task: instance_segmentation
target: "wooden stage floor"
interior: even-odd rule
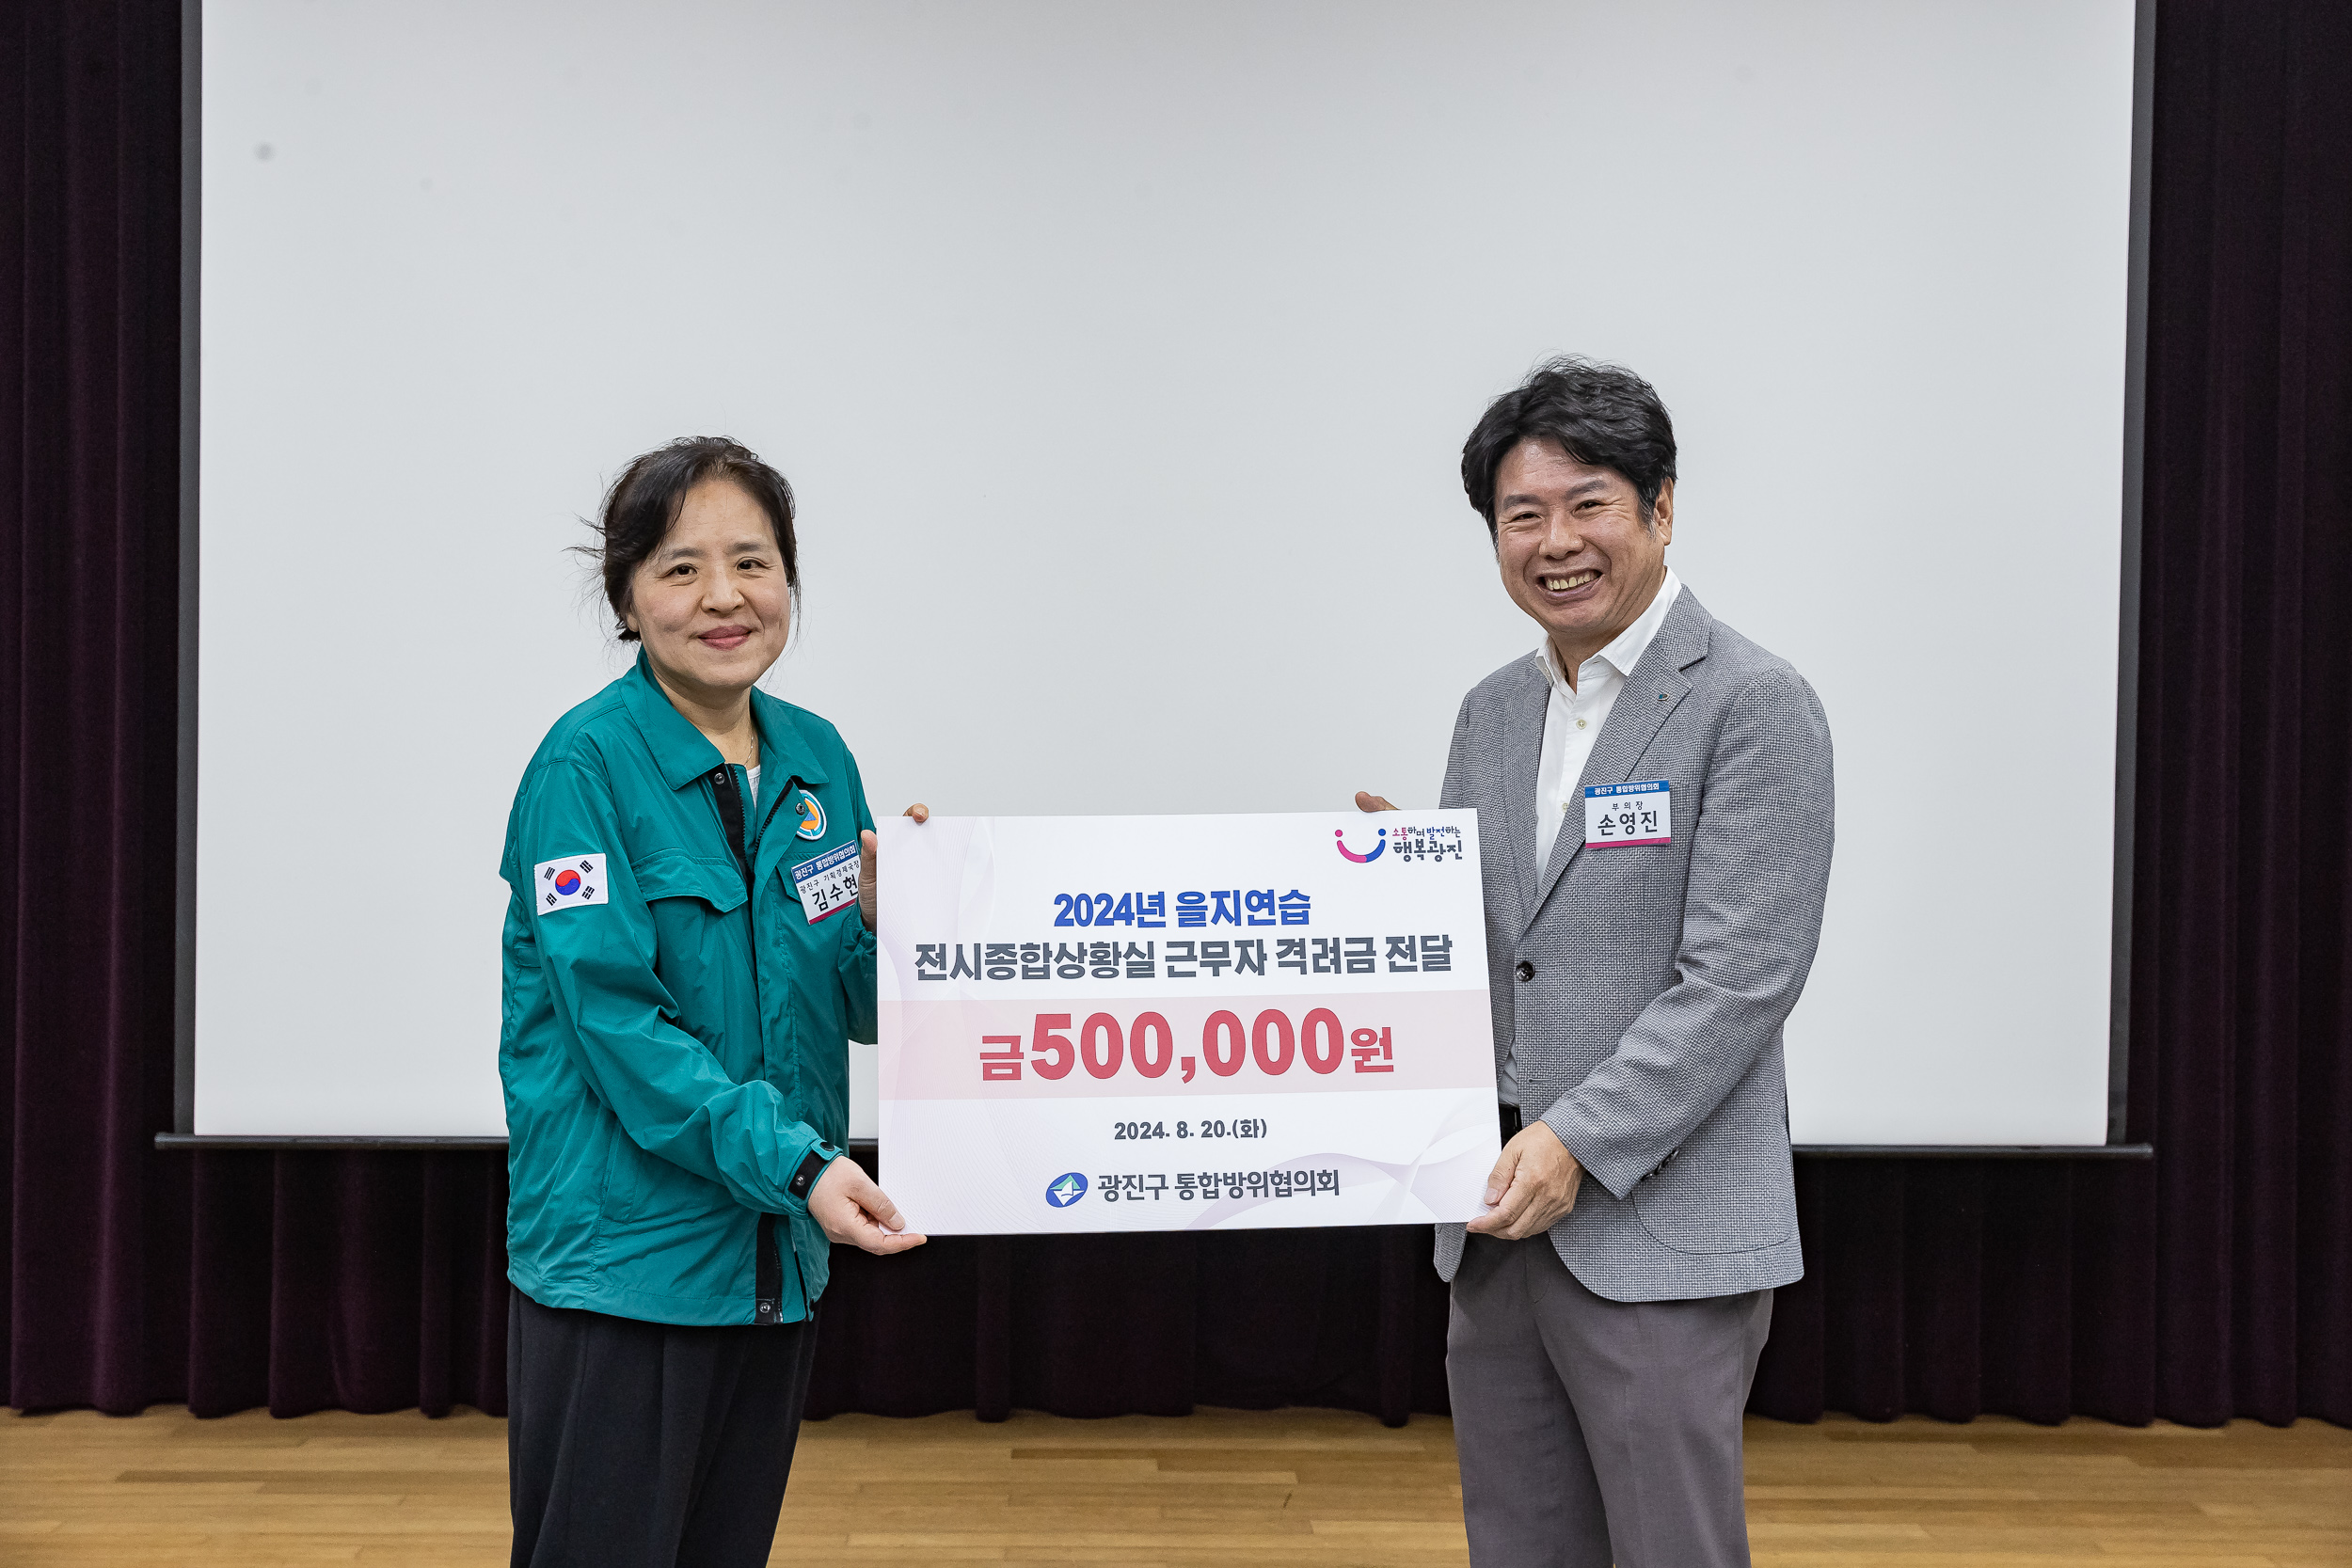
[[[954,1415],[910,1420],[847,1416],[806,1427],[772,1561],[795,1564],[1009,1563],[1433,1565],[1466,1561],[1450,1423],[1425,1416],[1394,1432],[1365,1417],[1319,1411],[1202,1412],[1191,1418],[1078,1421],[1025,1414],[998,1426]],[[1880,1426],[1835,1418],[1815,1426],[1750,1422],[1748,1502],[1756,1563],[1772,1568],[2342,1568],[2352,1563],[2352,1433],[2330,1426],[2127,1429],[2078,1421],[2053,1430],[1994,1418],[1961,1427],[1915,1418]],[[502,1422],[492,1418],[323,1415],[278,1422],[258,1413],[204,1421],[162,1407],[138,1418],[0,1415],[0,1560],[20,1568],[106,1565],[502,1564],[507,1547]]]

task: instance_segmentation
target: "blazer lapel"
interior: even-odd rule
[[[1629,782],[1650,744],[1692,686],[1682,671],[1706,657],[1713,620],[1685,585],[1659,630],[1629,676],[1598,736],[1578,784],[1578,801],[1584,787]],[[1580,809],[1567,813],[1531,900],[1527,905],[1529,926],[1583,845],[1583,815]]]
[[[1536,792],[1542,744],[1549,694],[1549,679],[1531,655],[1504,732],[1509,738],[1503,763],[1502,794],[1507,826],[1507,845],[1524,918],[1533,919],[1538,871],[1534,863]]]

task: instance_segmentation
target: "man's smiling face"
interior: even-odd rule
[[[1645,524],[1634,484],[1616,470],[1581,464],[1554,442],[1531,436],[1512,450],[1496,469],[1496,550],[1503,583],[1514,601],[1546,629],[1564,670],[1572,673],[1642,616],[1664,580],[1666,547],[1672,537],[1673,483],[1664,485]]]

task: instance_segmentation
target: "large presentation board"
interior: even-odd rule
[[[514,783],[547,726],[626,664],[570,545],[628,456],[680,433],[732,433],[787,472],[802,501],[805,613],[770,688],[840,725],[881,813],[917,800],[962,816],[1333,810],[1361,786],[1430,806],[1460,694],[1537,638],[1508,602],[1455,474],[1460,442],[1485,402],[1549,353],[1576,349],[1638,368],[1672,406],[1683,454],[1672,563],[1715,614],[1793,661],[1820,689],[1837,740],[1839,846],[1820,965],[1788,1035],[1794,1136],[1811,1143],[2098,1144],[2106,1131],[2134,43],[2130,0],[1899,7],[1860,0],[1750,5],[638,4],[420,3],[392,8],[213,0],[202,8],[195,1132],[218,1134],[499,1134],[499,848]]]
[[[883,819],[877,833],[891,874],[877,932],[881,1133],[893,1195],[913,1227],[932,1235],[1459,1222],[1478,1217],[1501,1148],[1477,812],[1386,813],[1377,826],[1345,814]]]

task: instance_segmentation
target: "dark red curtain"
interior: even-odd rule
[[[2327,0],[2164,0],[2157,42],[2134,939],[2131,1133],[2159,1146],[2153,1164],[1804,1162],[1799,1173],[1808,1277],[1783,1294],[1755,1404],[1772,1416],[1930,1414],[2352,1419],[2352,9]],[[11,658],[0,701],[14,753],[0,768],[0,983],[8,1401],[20,1409],[185,1401],[200,1411],[502,1407],[501,1163],[482,1155],[156,1153],[171,1114],[178,436],[180,24],[178,0],[30,0],[1,11],[0,330],[14,372],[0,397],[0,537],[16,567],[0,601]],[[1442,1294],[1420,1231],[939,1242],[902,1260],[843,1258],[827,1302],[815,1412],[1035,1408],[1077,1414],[1315,1402],[1383,1413],[1443,1409]]]

